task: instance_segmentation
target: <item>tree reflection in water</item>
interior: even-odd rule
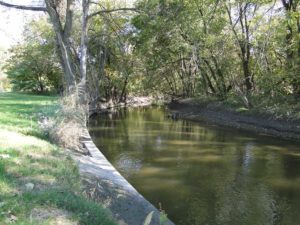
[[[244,132],[203,124],[198,124],[187,121],[167,119],[166,114],[162,108],[144,108],[140,109],[122,110],[107,116],[90,119],[90,132],[96,144],[103,150],[105,155],[113,164],[130,182],[135,188],[157,207],[160,203],[169,216],[176,224],[193,225],[293,225],[300,220],[300,157],[299,145],[267,137],[258,136]]]

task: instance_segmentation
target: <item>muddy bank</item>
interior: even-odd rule
[[[135,97],[137,96],[132,96],[127,99],[126,103],[120,102],[122,103],[105,102],[100,102],[98,103],[96,108],[90,108],[89,111],[89,116],[96,115],[94,114],[109,112],[120,109],[120,108],[131,107],[129,108],[148,106],[156,104],[165,104],[169,101],[161,96],[143,96]]]
[[[207,122],[223,126],[254,132],[258,134],[263,134],[290,140],[300,140],[300,121],[291,121],[280,119],[275,119],[269,115],[255,115],[248,113],[242,112],[238,112],[228,109],[224,108],[221,104],[215,103],[208,103],[198,102],[191,99],[184,99],[169,104],[168,107],[171,112],[170,116],[174,118],[179,118],[202,122]]]
[[[117,219],[119,225],[140,225],[144,224],[151,225],[160,225],[161,212],[157,209],[140,194],[135,189],[110,163],[95,145],[86,129],[85,132],[80,139],[89,154],[89,155],[78,154],[73,156],[78,165],[80,174],[83,181],[85,194],[95,201],[99,202],[113,213],[113,217]],[[172,225],[173,223],[169,220],[162,223],[165,225]],[[150,223],[144,223],[147,217],[149,222]]]

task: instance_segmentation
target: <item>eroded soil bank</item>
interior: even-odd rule
[[[252,113],[246,112],[237,112],[224,107],[216,102],[212,103],[196,101],[192,99],[183,99],[169,104],[168,107],[171,111],[170,116],[175,119],[181,118],[190,120],[198,122],[207,122],[215,124],[253,132],[260,134],[268,135],[291,140],[300,140],[300,120],[295,120],[291,121],[283,119],[276,119],[270,115],[260,115]]]

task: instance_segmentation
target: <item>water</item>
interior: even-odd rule
[[[154,205],[165,210],[171,220],[180,225],[300,225],[300,144],[272,138],[206,124],[201,124],[182,120],[176,121],[166,118],[166,112],[161,108],[143,108],[123,111],[108,115],[103,115],[90,120],[90,133],[96,145],[102,149],[104,154],[109,160],[132,185],[147,199]]]

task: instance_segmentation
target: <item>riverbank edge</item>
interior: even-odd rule
[[[113,213],[113,215],[120,225],[140,225],[144,224],[151,225],[158,225],[162,224],[167,225],[175,225],[169,219],[161,223],[163,216],[159,210],[155,207],[138,192],[116,169],[106,158],[94,143],[86,127],[80,139],[83,146],[87,151],[89,155],[73,154],[73,158],[77,163],[83,182],[85,189],[85,193],[92,199],[101,203]],[[146,218],[152,222],[145,223]]]
[[[89,109],[89,117],[99,114],[112,112],[113,111],[124,108],[128,108],[145,107],[153,105],[166,105],[169,101],[169,100],[159,96],[132,96],[133,97],[128,97],[126,104],[124,103],[117,103],[103,102],[98,104],[96,108],[93,108]]]
[[[221,126],[228,127],[241,130],[248,131],[261,135],[265,135],[269,136],[276,137],[283,139],[296,141],[300,141],[300,121],[290,121],[282,119],[274,119],[271,115],[267,115],[251,114],[243,112],[238,112],[222,107],[222,105],[214,103],[202,102],[201,101],[197,102],[192,99],[183,99],[168,104],[168,108],[171,112],[170,117],[177,119],[179,118],[197,122],[205,122],[215,124]]]

